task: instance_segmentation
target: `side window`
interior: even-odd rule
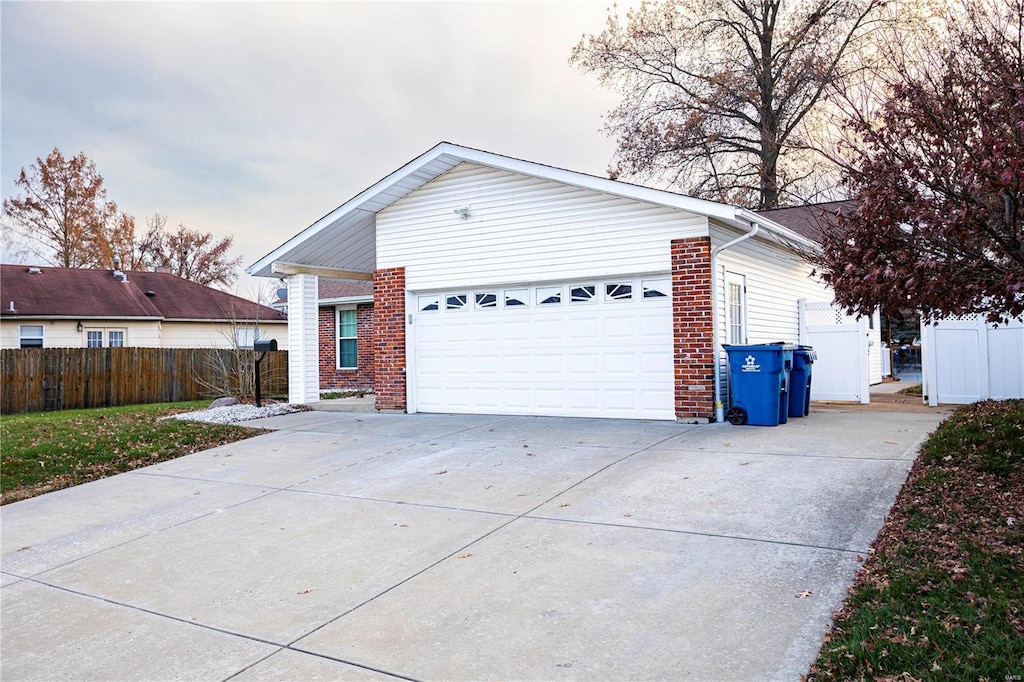
[[[725,281],[726,291],[726,309],[727,339],[729,344],[745,344],[747,340],[746,319],[746,289],[745,276],[727,272]]]
[[[103,330],[86,330],[86,346],[89,348],[99,348],[103,346]]]
[[[357,314],[355,309],[337,310],[338,348],[337,352],[338,368],[345,369],[353,369],[357,367],[357,352],[358,348],[357,331]]]
[[[124,347],[124,342],[125,334],[124,330],[108,330],[108,346],[112,348],[119,348]]]
[[[43,348],[44,325],[19,325],[19,342],[20,348]]]

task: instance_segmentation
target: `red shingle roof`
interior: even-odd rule
[[[108,270],[38,267],[19,265],[0,265],[0,316],[118,318],[146,318],[210,320],[254,319],[267,320],[283,320],[281,314],[272,308],[165,273],[129,271],[125,282]],[[40,272],[33,275],[29,269]],[[13,301],[14,313],[10,310]]]
[[[848,212],[856,206],[856,202],[849,200],[840,201],[757,211],[756,212],[816,242],[820,242],[822,228],[835,223],[836,216],[840,213]]]

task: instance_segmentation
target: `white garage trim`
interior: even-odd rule
[[[410,324],[408,342],[408,411],[654,419],[675,420],[671,281],[668,273],[662,275],[455,289],[409,293]]]

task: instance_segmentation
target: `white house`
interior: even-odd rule
[[[832,295],[799,254],[815,247],[813,240],[749,210],[607,179],[442,142],[338,207],[248,268],[252,275],[288,278],[290,401],[306,403],[319,399],[321,356],[318,276],[373,282],[372,324],[355,342],[372,348],[373,380],[378,410],[701,420],[716,417],[715,385],[722,343],[797,342],[800,338],[800,301],[831,303]]]

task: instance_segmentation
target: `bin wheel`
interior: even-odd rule
[[[746,410],[741,407],[735,406],[730,408],[724,415],[726,420],[733,425],[746,425],[748,417]]]

